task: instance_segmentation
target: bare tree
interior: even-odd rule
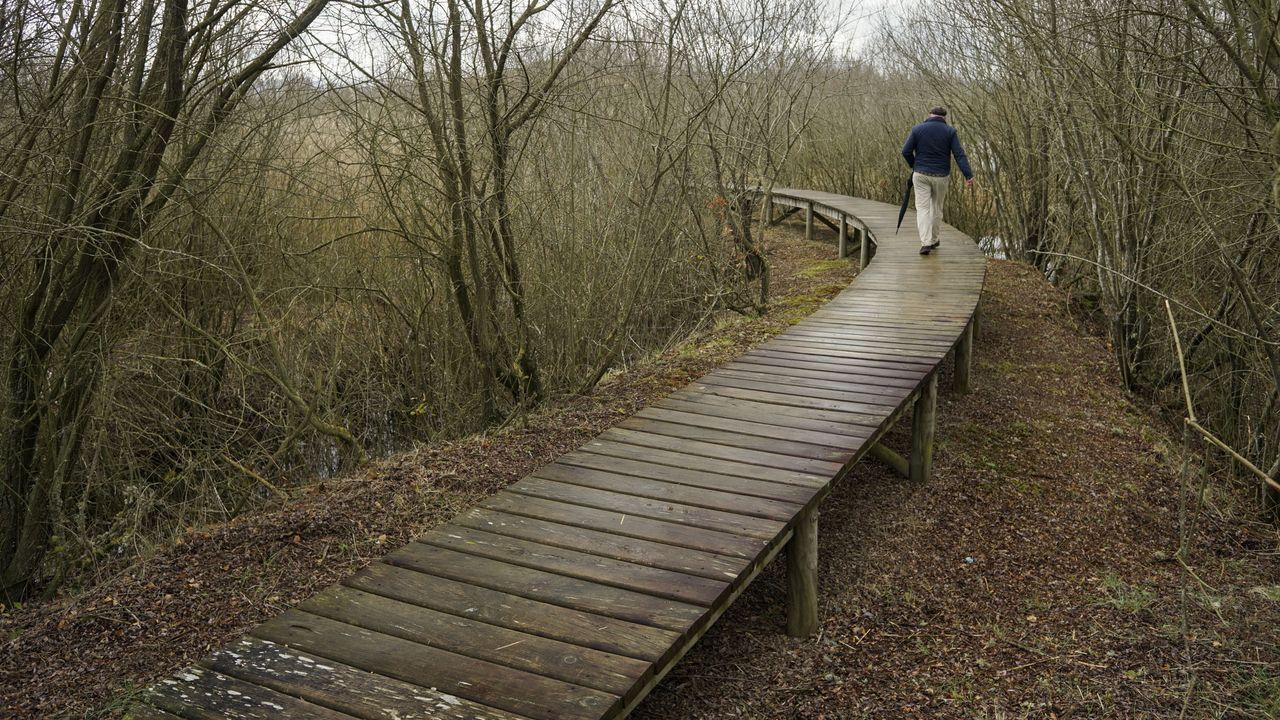
[[[300,9],[233,2],[191,7],[182,0],[150,1],[109,0],[96,6],[77,2],[52,14],[25,13],[38,40],[15,47],[8,66],[15,91],[15,112],[6,119],[10,140],[5,186],[0,191],[0,220],[17,235],[20,273],[11,281],[25,286],[9,346],[3,503],[0,507],[0,585],[6,598],[22,597],[47,549],[52,529],[59,526],[63,503],[78,481],[90,409],[109,353],[103,322],[121,285],[126,283],[144,237],[168,205],[223,124],[277,55],[318,17],[328,0],[314,0]],[[278,20],[252,33],[241,32],[246,17],[259,13]],[[23,2],[15,8],[20,14],[35,7]]]

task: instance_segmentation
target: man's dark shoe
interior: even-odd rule
[[[933,245],[927,245],[925,246],[921,246],[919,253],[921,255],[929,255],[934,247]]]

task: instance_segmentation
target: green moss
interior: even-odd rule
[[[1128,583],[1118,576],[1109,574],[1102,578],[1099,588],[1101,594],[1097,600],[1098,604],[1107,606],[1120,610],[1132,613],[1140,612],[1147,609],[1154,603],[1156,596],[1155,592],[1148,588],[1140,585]]]

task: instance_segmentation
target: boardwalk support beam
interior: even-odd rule
[[[798,212],[802,208],[796,207],[785,208],[781,214],[774,218],[771,213],[769,223],[771,225],[776,225],[784,220],[788,217]]]
[[[904,477],[910,477],[910,466],[909,461],[897,452],[879,442],[875,442],[868,451],[870,455],[882,461]]]
[[[806,207],[806,215],[805,238],[806,241],[813,241],[814,221],[814,202],[809,202]]]
[[[846,216],[841,215],[839,225],[838,248],[838,258],[842,259],[847,257],[848,233],[848,221]]]
[[[956,347],[954,361],[953,389],[958,394],[968,394],[970,390],[970,375],[973,351],[975,328],[975,319],[971,319],[961,336],[960,340]]]
[[[866,269],[870,261],[870,243],[869,234],[866,226],[859,228],[858,232],[860,240],[860,271]]]
[[[797,518],[793,535],[787,546],[787,574],[788,586],[787,609],[787,631],[789,636],[799,638],[811,636],[818,629],[817,594],[817,558],[818,512],[816,504],[801,512]]]
[[[925,481],[931,477],[937,394],[937,372],[930,375],[914,405],[912,433],[912,446],[909,465],[910,477],[913,481]]]

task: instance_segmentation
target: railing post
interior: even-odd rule
[[[787,576],[788,586],[787,609],[787,633],[793,637],[808,637],[816,631],[818,626],[817,599],[817,556],[818,512],[815,505],[800,513],[796,520],[792,537],[787,546]]]
[[[911,481],[925,481],[931,477],[937,394],[937,375],[935,371],[929,378],[916,401],[913,413],[912,446],[909,462]]]
[[[814,217],[814,203],[811,201],[807,203],[806,218],[805,237],[806,241],[813,241]]]
[[[966,394],[970,392],[970,375],[973,351],[976,318],[976,314],[965,327],[955,351],[954,360],[953,389],[958,394]]]
[[[870,245],[869,234],[866,227],[862,226],[859,230],[860,242],[860,271],[865,270],[870,260]]]
[[[841,213],[839,221],[838,258],[842,259],[847,256],[848,224],[847,216]]]

